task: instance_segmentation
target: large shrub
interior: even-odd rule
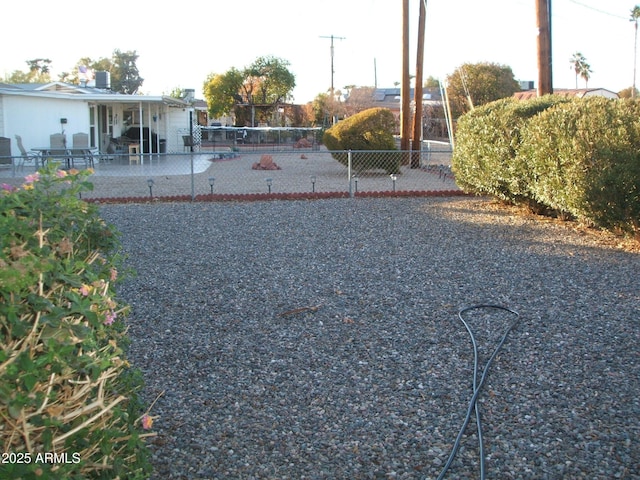
[[[528,170],[526,164],[522,165],[518,153],[522,140],[522,130],[529,119],[554,105],[569,101],[565,98],[556,96],[544,96],[530,101],[519,101],[512,98],[500,100],[482,106],[466,114],[459,119],[452,161],[452,168],[455,174],[457,184],[465,190],[480,194],[494,196],[506,201],[530,203],[531,197],[528,191]]]
[[[141,384],[138,373],[130,368],[125,356],[126,338],[122,317],[126,307],[116,301],[113,287],[118,275],[117,251],[119,244],[117,232],[98,217],[96,207],[79,200],[80,191],[92,187],[86,180],[88,172],[62,171],[52,166],[26,178],[21,189],[3,185],[0,201],[0,437],[3,459],[0,465],[0,478],[20,478],[24,479],[147,478],[150,471],[143,430],[150,427],[151,417],[143,413],[136,393]]]
[[[476,109],[460,118],[452,163],[457,182],[464,190],[517,203],[523,203],[540,210],[550,210],[610,229],[621,230],[639,235],[640,229],[640,103],[630,100],[613,100],[600,97],[572,99],[546,96],[528,101],[501,100]]]
[[[640,231],[640,105],[634,100],[612,100],[599,97],[580,99],[549,109],[530,121],[526,129],[525,139],[519,154],[529,165],[530,189],[534,198],[552,208],[600,226],[628,231],[637,235]]]
[[[344,165],[348,164],[348,155],[345,151],[352,150],[352,167],[358,171],[374,169],[383,169],[388,173],[398,173],[401,156],[399,151],[397,155],[387,153],[383,155],[375,152],[396,150],[393,133],[396,127],[396,120],[392,112],[385,108],[372,108],[358,113],[341,121],[324,132],[323,142],[327,149],[331,151],[334,158]]]

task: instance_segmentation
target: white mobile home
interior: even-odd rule
[[[134,135],[144,140],[144,152],[177,152],[183,150],[183,135],[189,132],[191,122],[195,124],[193,109],[190,103],[183,100],[165,96],[128,95],[111,92],[107,89],[72,85],[59,82],[45,84],[0,84],[0,136],[11,139],[12,155],[20,155],[14,137],[20,135],[26,149],[48,146],[51,134],[64,133],[69,141],[74,133],[88,133],[90,147],[105,152],[111,138]]]

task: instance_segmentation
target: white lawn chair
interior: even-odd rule
[[[72,161],[77,158],[82,158],[85,163],[85,168],[94,166],[93,155],[89,146],[89,138],[88,134],[84,133],[75,133],[72,137],[72,147],[71,151],[72,155]]]
[[[72,158],[70,157],[66,142],[66,136],[63,134],[51,134],[50,137],[50,149],[48,152],[51,158],[56,158],[64,160],[67,168],[71,168],[72,164]]]
[[[37,152],[30,151],[28,152],[23,145],[22,138],[20,135],[15,135],[17,145],[20,152],[21,156],[18,161],[18,168],[21,169],[23,168],[25,164],[33,164],[35,170],[38,166],[39,156]]]

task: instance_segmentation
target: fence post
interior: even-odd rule
[[[350,149],[348,152],[348,173],[349,193],[349,197],[353,199],[354,195],[352,187],[352,152]]]
[[[191,181],[191,200],[195,202],[195,184],[194,163],[194,156],[193,151],[191,151],[190,156]]]

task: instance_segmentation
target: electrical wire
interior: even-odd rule
[[[466,415],[452,448],[448,459],[437,479],[442,480],[453,462],[459,449],[462,438],[471,418],[472,412],[475,411],[475,415],[479,447],[480,469],[480,479],[485,480],[485,459],[480,411],[478,406],[477,401],[490,369],[490,367],[506,340],[509,334],[519,322],[519,314],[515,311],[504,306],[488,304],[481,304],[463,308],[458,312],[458,316],[469,334],[473,348],[474,355],[473,378],[473,394],[469,402]],[[464,318],[464,314],[470,311],[480,309],[495,309],[505,311],[515,315],[515,319],[505,331],[500,341],[494,350],[483,369],[483,372],[478,382],[478,372],[479,366],[477,342],[471,328]]]

